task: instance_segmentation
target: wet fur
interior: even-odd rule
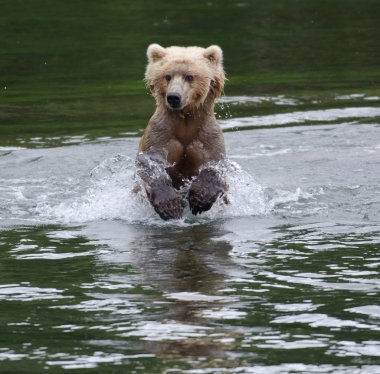
[[[183,210],[182,199],[178,190],[186,180],[193,180],[189,188],[188,199],[191,211],[196,214],[209,210],[216,199],[227,191],[227,185],[215,169],[204,167],[212,161],[219,161],[225,157],[225,148],[223,134],[214,116],[214,103],[223,91],[225,77],[222,62],[222,53],[220,47],[212,46],[206,49],[198,47],[173,47],[165,48],[153,43],[147,50],[148,62],[145,77],[146,82],[156,101],[157,107],[145,130],[139,146],[139,154],[137,158],[138,173],[144,182],[148,198],[156,211],[164,220],[181,218]],[[173,90],[181,96],[181,106],[178,110],[171,108],[166,99],[167,93]],[[158,178],[147,165],[153,158],[156,165],[164,170]],[[185,81],[188,74],[194,78],[191,82]]]

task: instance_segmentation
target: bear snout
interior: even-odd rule
[[[166,100],[169,106],[174,109],[179,109],[181,105],[181,95],[177,93],[173,92],[169,92],[166,97]]]

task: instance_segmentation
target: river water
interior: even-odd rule
[[[3,147],[0,152],[1,261],[0,292],[2,331],[0,354],[1,366],[6,370],[79,369],[97,368],[101,372],[114,372],[114,367],[123,372],[244,373],[313,373],[377,373],[380,369],[379,245],[380,241],[380,125],[341,121],[348,109],[286,113],[275,118],[282,123],[317,116],[318,125],[266,128],[225,133],[229,162],[226,172],[230,187],[230,205],[220,204],[204,215],[194,218],[187,212],[183,221],[162,222],[143,197],[131,193],[134,176],[133,160],[138,144],[138,138],[110,139],[87,142],[77,138],[65,139],[77,144],[52,148],[22,149]],[[254,116],[221,121],[225,128],[277,122],[272,118]],[[360,117],[372,116],[375,109],[362,106],[358,111]],[[248,99],[224,97],[224,101],[240,102]]]
[[[22,7],[22,2],[5,2],[1,25],[8,25],[7,51],[0,65],[6,72],[0,105],[0,373],[78,372],[83,373],[188,373],[194,374],[235,373],[269,374],[302,373],[380,373],[380,188],[380,101],[377,40],[379,7],[376,2],[337,1],[217,2],[195,6],[184,0],[183,10],[205,12],[195,20],[198,28],[170,39],[169,34],[188,24],[187,15],[175,9],[174,2],[161,5],[148,1],[133,5],[114,0],[107,5],[96,2],[78,17],[74,11],[88,6],[81,1],[75,5],[53,1],[55,8],[35,0],[35,14]],[[225,136],[228,160],[221,168],[228,181],[230,205],[219,202],[207,213],[193,217],[187,207],[183,220],[166,222],[159,219],[143,195],[132,193],[135,175],[134,162],[140,135],[153,109],[152,98],[146,94],[141,79],[145,62],[144,52],[152,31],[161,44],[221,44],[225,50],[226,66],[230,79],[216,109]],[[231,38],[220,39],[220,29],[214,29],[221,19],[232,21],[224,26]],[[209,8],[215,16],[207,31],[203,24]],[[144,33],[132,34],[148,21],[150,26]],[[22,65],[20,56],[28,57],[28,65]],[[123,67],[128,53],[130,68]],[[85,33],[96,23],[93,33]]]

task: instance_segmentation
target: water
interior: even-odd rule
[[[173,2],[128,4],[114,0],[107,5],[95,2],[80,16],[72,16],[89,4],[53,2],[57,8],[35,0],[35,12],[29,12],[25,3],[4,1],[0,22],[9,37],[2,40],[7,52],[0,61],[4,85],[0,100],[0,373],[78,372],[89,373],[180,373],[203,374],[226,373],[380,373],[380,277],[380,101],[377,40],[379,7],[376,1],[336,1],[216,2],[197,5],[184,1],[180,13]],[[230,80],[216,110],[225,135],[229,163],[221,167],[229,183],[229,205],[218,202],[208,213],[193,217],[187,208],[182,221],[162,222],[142,195],[131,192],[135,182],[134,162],[140,134],[154,106],[142,83],[145,48],[153,33],[161,44],[222,44]],[[203,10],[195,19],[199,27],[172,34],[188,24],[188,15]],[[225,21],[227,40],[220,39],[220,19]],[[203,19],[214,15],[207,27]],[[30,62],[23,66],[20,55]]]
[[[230,207],[220,204],[205,215],[193,219],[188,211],[181,222],[162,222],[144,199],[131,193],[134,175],[133,159],[139,139],[111,140],[53,148],[1,150],[1,270],[0,302],[3,310],[0,358],[3,370],[39,371],[43,369],[94,369],[106,372],[121,370],[129,372],[244,373],[271,372],[376,373],[379,369],[380,343],[378,339],[380,327],[379,281],[380,204],[379,181],[380,125],[347,123],[262,129],[225,133],[229,158]]]

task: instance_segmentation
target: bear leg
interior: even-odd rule
[[[163,179],[158,179],[146,190],[149,199],[154,209],[159,215],[163,220],[178,219],[182,218],[183,209],[181,196],[177,190],[167,183],[167,180]]]
[[[216,170],[209,168],[204,168],[200,173],[197,178],[193,181],[189,189],[188,195],[188,199],[190,207],[191,212],[195,215],[199,214],[210,209],[219,196],[221,196],[225,194],[227,190],[227,186],[226,182],[222,179],[220,175]]]

